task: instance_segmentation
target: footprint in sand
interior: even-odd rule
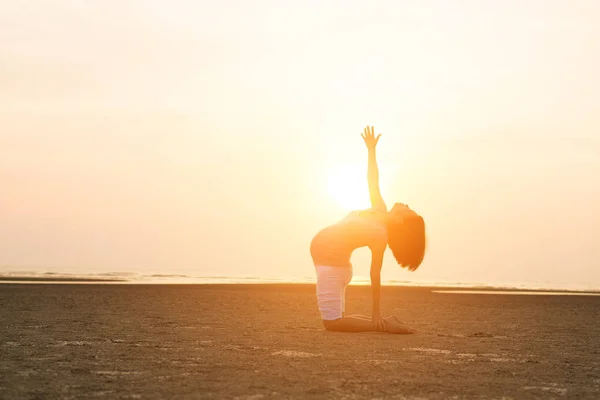
[[[424,348],[418,347],[420,348],[406,348],[402,350],[407,351],[411,351],[427,353],[436,354],[442,354],[447,355],[451,354],[451,351],[447,350],[428,348]]]
[[[486,332],[476,332],[470,335],[469,336],[469,337],[478,338],[490,338],[494,337],[494,335]]]
[[[467,336],[463,334],[437,334],[438,337],[442,337],[459,338],[464,338]]]
[[[264,398],[266,396],[262,394],[255,394],[257,395],[253,395],[241,396],[235,397],[235,400],[259,400]]]
[[[355,363],[359,364],[363,364],[368,363],[378,365],[399,364],[403,361],[397,360],[390,360],[370,359],[361,359],[359,360],[354,360]]]
[[[145,373],[141,371],[123,371],[111,370],[109,371],[93,371],[93,373],[97,375],[114,376],[139,375],[141,375]]]
[[[559,387],[558,384],[550,384],[547,386],[527,386],[522,388],[522,390],[531,391],[533,390],[538,391],[544,392],[551,393],[563,396],[566,396],[567,392],[566,388]]]
[[[92,342],[86,341],[59,341],[53,344],[54,347],[75,346],[88,346],[92,345]]]
[[[286,350],[280,350],[282,351],[277,351],[272,353],[273,357],[278,355],[288,357],[297,357],[301,358],[316,357],[322,355],[320,354],[303,352]]]

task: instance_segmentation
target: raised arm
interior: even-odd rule
[[[379,173],[376,156],[376,146],[381,135],[375,136],[373,127],[366,127],[362,136],[368,150],[368,182],[371,204],[372,208],[384,211],[388,211],[380,191],[379,178]]]

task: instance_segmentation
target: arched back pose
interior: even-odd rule
[[[352,212],[340,221],[318,232],[311,242],[310,250],[317,276],[317,300],[324,326],[326,330],[350,332],[383,331],[394,333],[415,333],[412,329],[406,327],[394,317],[382,318],[380,310],[380,275],[385,249],[389,246],[398,264],[414,272],[420,265],[423,259],[425,250],[425,226],[423,218],[404,204],[396,203],[389,212],[380,192],[378,167],[376,157],[376,147],[381,135],[375,136],[373,127],[366,127],[362,136],[368,150],[368,183],[372,209]],[[361,247],[369,247],[372,254],[370,273],[372,292],[372,317],[354,316],[345,316],[345,290],[352,277],[351,256],[354,250]]]

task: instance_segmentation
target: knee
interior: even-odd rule
[[[339,323],[338,325],[339,319],[335,319],[337,320],[322,320],[325,330],[330,331],[338,331],[339,329]]]

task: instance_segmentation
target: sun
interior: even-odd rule
[[[345,210],[349,211],[369,208],[370,204],[366,174],[366,168],[362,166],[345,165],[347,166],[339,166],[330,168],[327,177],[327,190],[330,197],[341,207]]]

